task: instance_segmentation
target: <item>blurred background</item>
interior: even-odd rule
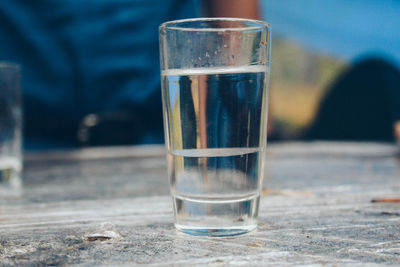
[[[274,124],[273,138],[278,139],[301,139],[305,137],[305,133],[316,120],[317,113],[320,109],[324,99],[337,81],[343,79],[354,67],[369,61],[375,61],[377,66],[372,66],[365,72],[372,71],[376,78],[361,75],[353,78],[351,85],[346,85],[346,91],[357,91],[360,96],[364,93],[371,94],[362,82],[357,80],[367,79],[374,84],[372,89],[376,95],[370,97],[378,101],[380,95],[390,93],[399,100],[400,85],[398,75],[389,65],[395,68],[400,68],[400,36],[397,31],[400,26],[400,1],[354,0],[356,1],[334,0],[319,1],[315,0],[304,1],[288,0],[284,1],[274,0],[262,0],[261,5],[263,18],[272,25],[272,37],[271,108]],[[354,124],[361,120],[370,125],[369,129],[360,125],[359,131],[355,127],[347,126],[355,133],[332,136],[322,134],[314,137],[318,139],[383,140],[388,141],[393,140],[392,125],[387,129],[381,129],[385,133],[377,133],[367,137],[362,131],[380,132],[375,128],[380,126],[379,122],[374,126],[370,111],[360,110],[366,108],[356,102],[364,100],[350,99],[348,95],[342,94],[342,103],[336,104],[338,119],[344,120],[340,111],[347,99],[353,110],[348,110],[346,115],[352,118]],[[388,77],[394,72],[398,79],[388,82],[393,78],[380,77],[379,70],[389,68]],[[383,116],[394,121],[399,118],[396,107]],[[336,122],[331,120],[332,128],[339,127],[345,127]],[[359,112],[366,114],[355,114],[355,118],[350,114]],[[379,65],[383,62],[388,63],[383,67]],[[392,105],[400,105],[398,100]],[[385,107],[375,107],[379,110]],[[375,108],[372,104],[369,108]]]
[[[158,46],[158,25],[169,20],[202,16],[235,17],[262,19],[272,24],[272,56],[270,114],[270,141],[307,140],[395,141],[394,128],[400,117],[400,34],[400,0],[324,0],[259,0],[156,0],[152,1],[134,0],[88,0],[76,1],[36,0],[1,0],[0,5],[0,60],[16,62],[22,65],[22,80],[24,111],[24,147],[29,150],[74,148],[88,146],[163,143],[163,137]]]

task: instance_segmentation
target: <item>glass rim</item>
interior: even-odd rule
[[[270,30],[270,24],[266,22],[261,20],[247,19],[241,18],[219,17],[204,17],[202,18],[194,18],[175,20],[169,21],[162,23],[159,27],[160,30],[165,29],[169,30],[190,31],[214,32],[231,31],[238,31],[257,30],[266,29]],[[254,26],[234,27],[212,28],[187,27],[180,26],[178,25],[188,22],[202,22],[206,22],[215,21],[238,22],[250,22],[255,24]]]
[[[20,69],[20,64],[14,62],[6,61],[0,61],[0,69]]]

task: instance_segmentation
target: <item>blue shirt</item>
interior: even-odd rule
[[[89,114],[111,114],[117,111],[135,115],[131,122],[135,135],[128,143],[152,143],[163,142],[158,43],[158,25],[165,21],[196,16],[197,9],[192,1],[172,0],[67,0],[63,1],[53,0],[1,0],[0,5],[0,60],[12,61],[22,64],[22,78],[24,118],[25,148],[67,147],[79,145],[78,132],[83,119]]]

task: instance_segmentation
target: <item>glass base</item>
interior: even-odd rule
[[[13,197],[18,197],[21,193],[21,186],[22,182],[21,175],[21,171],[22,165],[20,160],[16,157],[4,157],[4,156],[0,158],[0,197],[8,196]]]
[[[217,197],[209,198],[201,197],[185,196],[174,194],[173,199],[175,218],[175,227],[182,232],[193,235],[202,236],[231,236],[243,234],[253,230],[257,227],[257,220],[259,203],[260,197],[258,192],[252,194],[229,198],[225,197]]]
[[[211,228],[191,227],[185,226],[183,225],[175,224],[176,229],[186,234],[197,236],[221,237],[233,236],[245,234],[254,230],[257,228],[257,224],[239,228],[235,227],[227,228]]]

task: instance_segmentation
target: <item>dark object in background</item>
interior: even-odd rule
[[[324,98],[321,103],[314,122],[305,134],[305,139],[344,140],[367,141],[393,141],[393,125],[400,117],[400,71],[389,63],[381,59],[372,58],[363,61],[353,66],[339,77],[333,84]]]
[[[99,114],[89,114],[83,118],[78,128],[77,135],[77,139],[80,146],[99,146],[120,145],[140,143],[143,134],[142,125],[146,125],[146,117],[139,115],[141,114],[123,111],[114,111],[116,112],[111,112]],[[154,124],[159,127],[162,123],[158,121]]]

